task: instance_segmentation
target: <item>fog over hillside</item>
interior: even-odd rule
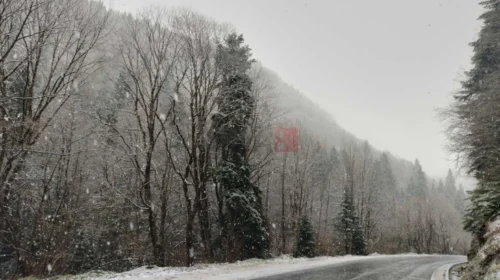
[[[361,146],[365,141],[369,141],[369,139],[360,139],[351,133],[348,128],[344,128],[338,125],[333,117],[304,94],[300,92],[290,84],[280,78],[278,74],[259,63],[256,67],[261,68],[272,87],[271,91],[275,99],[275,103],[280,112],[280,116],[288,118],[300,124],[300,128],[306,131],[313,133],[320,141],[326,145],[335,147],[341,149],[351,143],[356,143]],[[388,155],[393,169],[397,170],[396,174],[399,183],[401,187],[405,187],[411,175],[412,162],[408,159],[404,159],[392,154],[390,150],[386,151]],[[373,153],[379,156],[383,151],[377,150],[375,146]],[[441,178],[428,178],[437,180],[444,179],[446,174],[443,174]],[[423,167],[425,172],[425,165]]]

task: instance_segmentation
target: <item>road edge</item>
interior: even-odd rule
[[[431,277],[431,280],[449,280],[449,269],[455,264],[448,264],[440,267],[434,271]]]
[[[455,266],[460,265],[467,262],[459,262],[457,263],[453,263],[444,265],[435,270],[431,277],[431,280],[450,280],[450,270]]]
[[[355,262],[382,259],[417,257],[431,257],[435,255],[423,254],[399,254],[395,255],[381,255],[359,256],[319,257],[318,261],[314,261],[314,259],[306,259],[306,261],[278,263],[268,262],[245,266],[241,266],[237,264],[230,264],[226,268],[222,267],[221,268],[203,272],[204,271],[195,271],[188,273],[175,275],[170,279],[181,280],[190,280],[194,279],[213,280],[232,280],[236,279],[241,280],[250,280],[287,274],[299,271],[331,266],[331,265],[344,264]],[[157,280],[161,278],[148,278],[151,279]]]

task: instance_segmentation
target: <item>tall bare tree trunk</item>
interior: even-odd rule
[[[285,205],[285,193],[286,163],[286,154],[283,154],[282,172],[281,189],[282,208],[281,211],[281,228],[282,246],[281,251],[283,254],[286,253],[286,226]]]
[[[162,247],[158,239],[158,230],[156,222],[154,208],[154,204],[152,204],[151,179],[152,151],[148,151],[147,155],[147,159],[144,178],[144,201],[146,205],[148,214],[148,219],[149,233],[153,249],[154,261],[156,265],[161,266],[165,265],[162,255],[163,257]]]

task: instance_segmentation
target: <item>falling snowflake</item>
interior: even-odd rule
[[[108,240],[106,244],[109,246],[111,245],[111,242],[109,241]]]
[[[130,230],[134,230],[134,223],[132,222],[129,223]]]
[[[174,96],[175,103],[176,102],[180,101],[179,100],[177,93],[175,93]]]
[[[166,115],[163,113],[161,113],[160,116],[160,120],[165,121],[166,119]]]
[[[48,264],[47,267],[48,272],[50,273],[52,270],[52,265],[50,264]]]

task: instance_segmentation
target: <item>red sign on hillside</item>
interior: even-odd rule
[[[274,132],[274,146],[275,152],[298,152],[299,132],[297,128],[276,128]]]

